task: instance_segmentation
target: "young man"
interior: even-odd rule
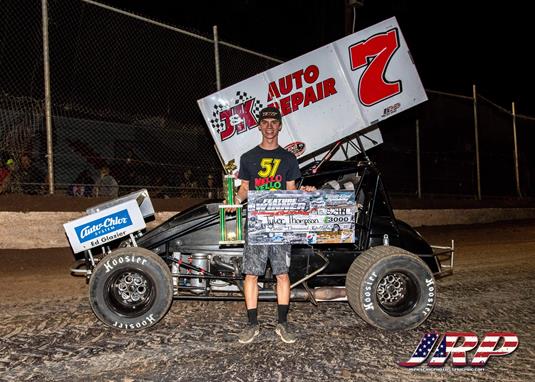
[[[262,143],[241,156],[239,171],[241,185],[237,194],[237,201],[241,204],[246,198],[249,190],[296,190],[295,180],[301,177],[296,156],[278,145],[278,135],[282,128],[282,121],[279,109],[268,107],[261,110],[259,114],[259,129],[262,135]],[[290,296],[290,280],[288,274],[291,245],[248,245],[247,240],[244,248],[243,271],[245,275],[244,292],[248,318],[248,324],[239,337],[239,343],[249,343],[258,335],[260,331],[257,319],[258,277],[265,273],[268,258],[273,272],[277,281],[278,323],[275,331],[285,343],[292,343],[296,341],[296,337],[288,327],[287,318]]]

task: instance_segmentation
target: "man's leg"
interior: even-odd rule
[[[285,343],[292,343],[296,341],[296,336],[289,330],[287,322],[287,317],[289,308],[290,296],[290,279],[288,274],[289,268],[291,247],[288,244],[283,246],[273,246],[273,250],[270,259],[273,272],[276,276],[277,281],[276,292],[277,290],[278,313],[278,323],[275,331]]]
[[[239,343],[248,343],[252,342],[255,337],[260,333],[260,331],[257,319],[257,308],[258,290],[258,286],[257,282],[258,276],[247,274],[245,278],[243,286],[244,290],[245,301],[247,309],[248,319],[248,324],[242,332],[239,337]]]
[[[280,274],[276,276],[277,282],[277,288],[278,316],[278,324],[287,324],[287,317],[289,309],[290,293],[290,280],[288,274],[285,274]]]
[[[271,250],[269,257],[273,274],[276,275],[277,282],[276,287],[278,305],[289,305],[290,297],[290,280],[288,275],[290,263],[290,257],[291,245],[275,245],[270,248]]]
[[[267,252],[266,247],[260,246],[250,246],[246,244],[244,250],[243,272],[245,275],[243,286],[244,290],[244,294],[248,317],[248,324],[247,326],[240,335],[239,340],[240,343],[249,343],[258,335],[260,331],[257,319],[258,284],[258,274],[264,273],[267,260]]]
[[[257,312],[258,290],[258,276],[254,275],[246,275],[243,286],[244,290],[245,301],[248,315],[249,324],[254,325],[258,325],[257,316]]]
[[[278,305],[288,306],[290,299],[290,281],[288,273],[280,274],[276,275],[277,282],[276,286],[277,298]],[[283,321],[286,322],[286,316]],[[280,323],[280,316],[279,321]]]

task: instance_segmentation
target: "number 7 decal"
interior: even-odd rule
[[[385,73],[388,65],[395,52],[400,48],[397,28],[393,28],[387,32],[375,35],[367,39],[349,47],[350,63],[353,71],[366,66],[359,80],[358,89],[358,96],[361,103],[366,106],[371,106],[393,96],[402,92],[402,85],[401,80],[390,82],[386,80]]]

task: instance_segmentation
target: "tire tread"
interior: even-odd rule
[[[372,247],[360,254],[353,262],[348,271],[346,278],[346,284],[347,298],[350,305],[359,316],[365,321],[374,327],[381,328],[366,315],[361,299],[360,284],[365,277],[371,267],[380,260],[391,258],[394,258],[401,254],[410,256],[416,259],[423,264],[426,265],[419,257],[401,248],[390,246],[378,246],[376,247]]]
[[[139,247],[125,247],[114,251],[109,255],[105,256],[96,266],[91,277],[89,282],[90,302],[91,307],[95,315],[104,323],[109,326],[111,325],[102,314],[96,303],[90,293],[94,290],[93,284],[98,281],[97,280],[96,274],[98,274],[101,268],[104,267],[104,263],[112,257],[135,253],[138,256],[142,256],[149,259],[157,264],[164,271],[160,273],[164,280],[164,285],[168,288],[166,295],[170,297],[165,302],[163,313],[157,322],[152,325],[148,326],[149,327],[154,325],[162,319],[171,307],[173,300],[173,289],[172,276],[168,266],[162,258],[151,251],[147,249]],[[140,329],[127,329],[134,331]]]

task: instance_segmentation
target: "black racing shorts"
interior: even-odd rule
[[[285,274],[288,273],[290,262],[291,244],[275,245],[250,245],[246,242],[244,247],[243,268],[242,273],[249,275],[255,275],[260,276],[265,274],[268,258],[270,262],[273,275]]]

